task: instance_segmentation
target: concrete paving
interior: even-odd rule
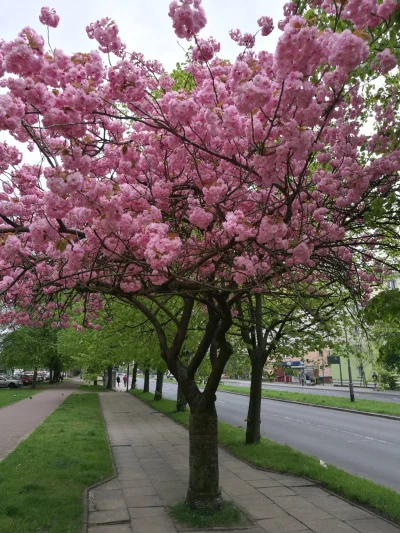
[[[0,409],[0,461],[13,451],[18,444],[24,439],[40,424],[78,387],[80,383],[76,381],[68,381],[57,385],[25,399]]]
[[[89,533],[172,533],[185,531],[184,527],[174,522],[165,509],[185,497],[189,474],[188,459],[189,453],[188,432],[181,426],[128,394],[101,393],[100,398],[117,472],[116,478],[89,491]],[[233,533],[297,532],[332,533],[400,533],[399,528],[337,497],[331,495],[309,481],[299,478],[261,471],[253,468],[220,449],[219,453],[220,473],[220,483],[224,498],[232,501],[247,517],[247,522],[239,528],[223,528]],[[196,529],[197,533],[205,532]]]
[[[400,478],[394,465],[400,464],[400,440],[399,421],[372,417],[357,413],[342,412],[298,404],[288,404],[263,398],[261,408],[261,431],[263,436],[277,442],[288,445],[309,455],[315,456],[330,464],[400,492]],[[218,391],[216,404],[219,420],[235,426],[245,426],[248,408],[248,397]],[[166,382],[163,388],[163,396],[167,399],[176,400],[177,388],[176,384]],[[155,380],[150,380],[150,390],[155,391]],[[143,380],[138,380],[138,387],[142,388]]]

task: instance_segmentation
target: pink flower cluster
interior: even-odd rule
[[[273,21],[272,17],[264,16],[259,18],[257,22],[261,29],[261,34],[264,36],[268,36],[273,31],[274,27]]]
[[[50,27],[56,28],[58,26],[60,18],[59,16],[54,9],[47,7],[42,7],[41,12],[39,19],[41,23]]]
[[[172,19],[175,33],[179,38],[185,38],[189,41],[195,34],[196,36],[206,24],[207,20],[204,10],[201,5],[201,0],[182,0],[179,2],[175,0],[169,4],[169,15]]]
[[[242,34],[242,32],[238,29],[234,30],[230,30],[229,34],[232,40],[236,42],[239,46],[241,46],[245,47],[249,49],[253,48],[255,44],[255,35],[254,35],[250,33],[246,33]]]
[[[216,53],[220,51],[220,43],[213,38],[205,39],[201,39],[197,40],[196,45],[193,49],[192,56],[192,60],[200,62],[208,62],[213,58]]]
[[[378,53],[377,53],[376,57],[379,62],[379,69],[382,74],[385,74],[396,67],[397,65],[397,60],[388,48],[387,48],[382,51]]]
[[[89,38],[97,40],[99,44],[99,49],[104,53],[113,53],[118,56],[122,55],[125,49],[125,46],[120,39],[118,27],[115,22],[107,18],[103,18],[85,27]]]

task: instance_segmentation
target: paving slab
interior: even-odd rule
[[[95,488],[89,492],[89,533],[175,533],[189,530],[174,522],[167,513],[167,506],[184,498],[187,490],[189,472],[188,463],[189,448],[187,431],[167,417],[154,411],[142,402],[129,394],[110,394],[100,393],[100,400],[115,462],[117,466],[117,478]],[[249,518],[249,525],[241,528],[223,530],[230,533],[306,533],[400,533],[400,529],[353,505],[324,491],[313,482],[302,478],[258,470],[232,456],[224,450],[219,450],[220,468],[220,483],[223,497],[233,502]],[[195,533],[206,533],[197,528]]]

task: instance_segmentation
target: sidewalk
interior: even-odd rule
[[[0,461],[4,459],[8,454],[40,424],[70,395],[79,384],[76,382],[64,382],[66,383],[56,385],[33,396],[20,401],[0,409]]]
[[[128,394],[113,394],[101,393],[100,398],[114,458],[118,472],[117,478],[97,487],[89,492],[89,533],[170,533],[181,532],[185,529],[173,522],[164,508],[179,501],[185,497],[189,474],[188,461],[189,452],[188,431],[161,413],[153,411],[150,407]],[[251,467],[220,449],[220,483],[225,499],[229,499],[247,515],[249,523],[238,530],[225,528],[233,533],[286,533],[290,532],[339,533],[400,533],[400,529],[355,506],[327,493],[311,482],[304,479],[259,471]]]
[[[330,384],[321,385],[323,384],[308,386],[302,386],[298,383],[267,382],[262,382],[263,389],[268,390],[268,388],[274,389],[275,388],[280,388],[284,390],[290,391],[290,389],[300,389],[300,392],[309,392],[310,390],[333,391],[339,391],[349,393],[349,387]],[[381,391],[374,391],[372,385],[369,387],[360,387],[355,385],[354,390],[356,394],[372,394],[390,396],[400,396],[400,391],[393,391],[389,390]],[[250,387],[250,381],[246,380],[221,379],[221,384],[223,384],[241,387]]]

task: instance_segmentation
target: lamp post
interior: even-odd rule
[[[351,367],[350,356],[348,356],[348,366],[349,384],[350,398],[351,402],[355,402],[354,389],[352,378],[352,371]],[[345,337],[346,341],[346,345],[348,353],[349,353],[349,346],[346,323],[344,323]]]

